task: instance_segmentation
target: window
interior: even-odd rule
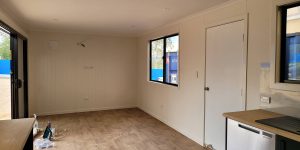
[[[179,48],[179,36],[180,35],[176,34],[175,35],[171,35],[150,41],[150,81],[153,81],[168,84],[177,86],[178,84],[178,60],[179,54],[178,56]]]
[[[281,17],[281,35],[280,66],[280,82],[287,83],[300,83],[300,3],[289,5],[288,5],[280,7]]]

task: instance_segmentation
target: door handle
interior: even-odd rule
[[[209,91],[211,89],[209,87],[205,87],[204,89],[205,91]]]
[[[20,88],[22,87],[22,80],[21,79],[17,79],[17,87]]]

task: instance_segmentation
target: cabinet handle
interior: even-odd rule
[[[253,132],[257,134],[260,134],[260,131],[256,130],[246,126],[239,124],[238,125],[239,127],[249,131]]]

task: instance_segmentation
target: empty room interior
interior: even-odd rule
[[[0,150],[38,150],[42,149],[65,150],[300,150],[300,0],[294,0],[8,0],[0,0]]]

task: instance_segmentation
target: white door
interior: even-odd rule
[[[223,115],[226,112],[241,111],[245,109],[245,101],[244,94],[246,78],[246,70],[244,56],[245,52],[244,33],[245,25],[243,20],[206,29],[206,81],[205,104],[205,144],[210,145],[217,150],[225,150],[225,137],[226,129],[225,131],[226,124]]]

